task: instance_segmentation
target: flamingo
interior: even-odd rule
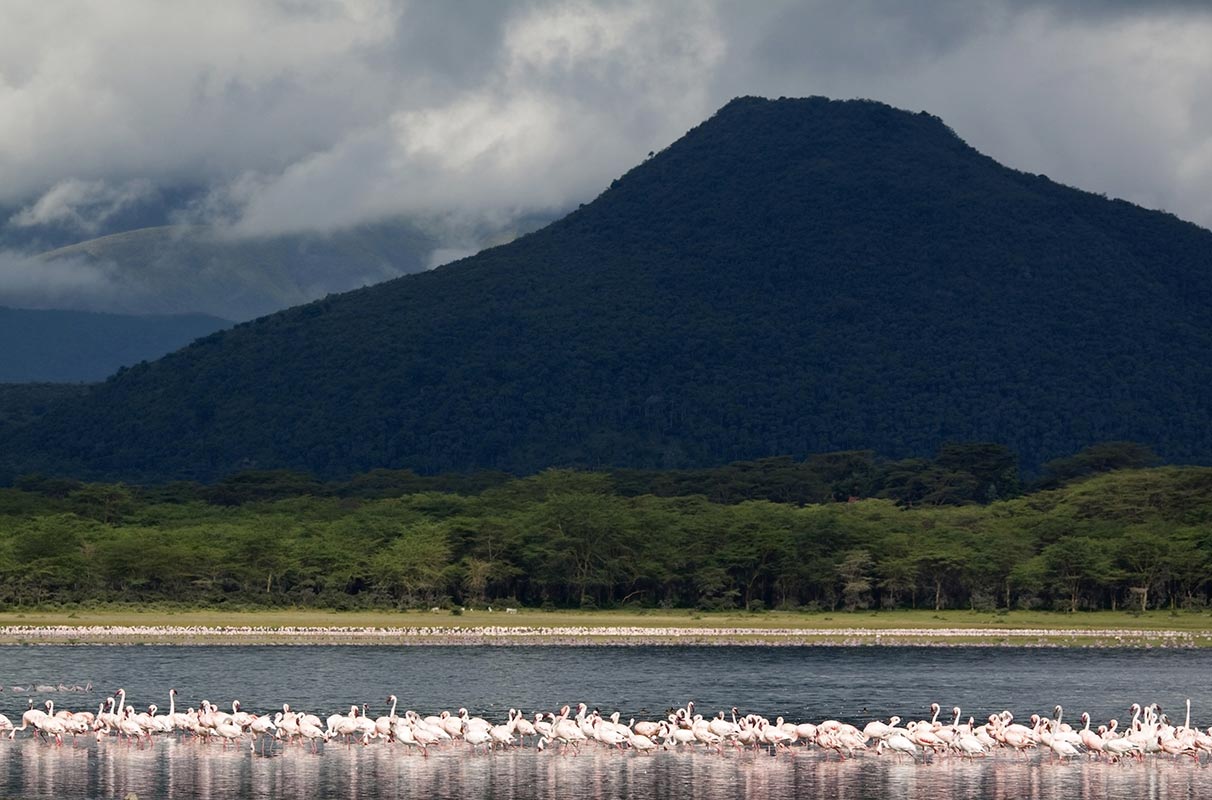
[[[515,730],[520,738],[531,737],[537,737],[538,732],[534,724],[525,717],[520,710],[515,712],[512,708],[509,715],[514,719],[514,724]]]
[[[1188,755],[1197,760],[1198,756],[1196,748],[1193,742],[1175,737],[1166,738],[1159,735],[1157,743],[1160,750],[1175,757],[1175,761],[1179,760],[1182,755]]]
[[[299,725],[299,735],[310,742],[313,753],[317,753],[317,741],[327,742],[330,737],[328,733],[320,728],[319,725],[313,724],[309,721],[304,720]]]
[[[973,730],[974,719],[970,717],[965,728],[961,729],[952,742],[952,746],[960,751],[965,757],[982,757],[986,755],[987,749],[985,745],[975,734]]]
[[[367,715],[367,708],[364,703],[362,708],[354,723],[355,735],[360,735],[362,745],[366,746],[370,740],[377,735],[377,727],[376,722],[370,719]]]
[[[393,736],[394,740],[407,746],[412,747],[421,746],[416,737],[412,726],[407,718],[397,717],[393,725]]]
[[[1063,762],[1065,758],[1072,758],[1079,755],[1079,751],[1066,739],[1058,735],[1053,735],[1048,743],[1049,746],[1058,758]]]
[[[533,726],[540,737],[546,737],[549,742],[552,741],[552,728],[554,719],[554,715],[549,712],[547,715],[553,721],[547,721],[541,712],[537,712],[535,715]]]
[[[734,740],[739,732],[739,727],[735,722],[727,720],[723,711],[720,711],[708,724],[708,728],[710,732],[724,740]]]
[[[1071,726],[1062,723],[1063,707],[1059,704],[1054,707],[1056,718],[1052,727],[1052,734],[1053,738],[1059,738],[1076,747],[1081,745],[1082,741],[1080,735],[1076,732],[1072,730]]]
[[[514,729],[513,718],[511,717],[508,723],[497,725],[493,725],[488,729],[492,740],[493,747],[499,746],[504,748],[514,744]]]
[[[453,737],[440,725],[429,723],[430,718],[422,718],[415,712],[409,711],[408,713],[416,738],[423,743],[427,742],[439,745],[444,742],[453,741]],[[481,730],[487,731],[488,727]]]
[[[423,724],[423,721],[416,719],[414,714],[412,730],[414,738],[422,750],[423,756],[428,757],[428,747],[440,743],[442,740],[437,731],[427,725]]]
[[[463,734],[468,730],[472,728],[479,727],[486,730],[492,727],[488,721],[480,717],[470,717],[468,710],[465,707],[458,709],[458,717],[461,723],[460,733]]]
[[[223,748],[226,749],[227,744],[242,739],[243,735],[243,728],[232,719],[219,719],[214,727],[215,734],[223,740]]]
[[[941,750],[946,746],[944,741],[940,738],[932,728],[932,722],[919,722],[911,724],[907,730],[909,738],[922,747],[937,750]]]
[[[1126,737],[1104,739],[1104,752],[1109,753],[1113,760],[1117,761],[1124,756],[1129,755],[1141,756],[1143,752],[1143,748],[1136,742]]]
[[[327,719],[326,732],[328,739],[337,736],[344,736],[347,746],[350,742],[349,737],[357,731],[357,719],[359,711],[357,706],[352,706],[349,715],[336,714],[330,715]]]
[[[267,715],[255,716],[248,727],[248,731],[252,734],[252,739],[250,742],[250,749],[255,750],[256,746],[262,735],[273,736],[272,731],[276,732],[277,727],[274,721]]]
[[[770,747],[772,752],[776,753],[781,748],[786,748],[791,742],[791,736],[785,731],[777,725],[771,726],[765,719],[759,723],[758,734],[762,742]],[[820,734],[818,729],[818,743],[820,738]]]
[[[556,719],[552,727],[552,733],[553,739],[563,744],[562,752],[566,752],[567,748],[571,745],[578,754],[580,742],[586,741],[588,737],[581,731],[580,727],[576,721],[567,719],[569,712],[569,708],[566,704],[562,709],[561,713]]]
[[[757,727],[747,716],[738,723],[740,730],[737,737],[738,746],[750,746],[755,749],[760,746],[761,741]]]
[[[175,698],[178,693],[175,688],[170,688],[169,694],[170,700],[170,707],[167,719],[173,728],[177,730],[185,730],[189,728],[190,721],[187,715],[175,711]]]
[[[694,743],[696,739],[694,732],[687,728],[673,726],[669,726],[665,735],[666,741],[672,741],[675,746]]]
[[[394,694],[389,696],[388,701],[391,705],[389,712],[386,716],[381,716],[375,720],[376,734],[384,738],[390,738],[392,735],[392,729],[397,718],[396,714],[397,698]]]
[[[605,721],[599,718],[593,728],[593,738],[603,744],[617,748],[621,748],[622,744],[629,740],[626,736]]]
[[[123,716],[119,719],[118,730],[121,735],[125,736],[128,743],[133,739],[140,750],[143,746],[143,738],[148,734],[134,717],[133,708],[126,708]]]
[[[918,749],[917,745],[907,736],[905,731],[898,730],[893,732],[881,740],[877,745],[877,751],[882,747],[886,747],[890,750],[898,755],[908,755],[916,762]]]
[[[478,751],[475,749],[481,745],[486,745],[486,752],[492,748],[494,739],[490,731],[477,727],[468,730],[463,738],[471,746],[473,754]]]
[[[10,740],[15,739],[16,732],[27,730],[30,726],[34,727],[37,732],[41,732],[38,722],[47,715],[45,711],[33,707],[34,702],[32,698],[28,701],[28,707],[22,716],[22,723],[20,728],[12,728],[9,733]]]
[[[870,739],[883,739],[892,734],[901,730],[896,727],[902,719],[898,716],[891,716],[887,724],[877,720],[868,723],[863,729],[863,734]]]
[[[650,754],[659,746],[649,737],[631,730],[628,739],[630,746],[638,752],[646,754]]]
[[[49,737],[53,737],[57,746],[61,746],[63,742],[62,736],[69,732],[67,726],[63,720],[48,715],[41,718],[37,725],[40,731],[45,735]]]
[[[449,736],[452,740],[463,736],[464,721],[461,717],[453,716],[447,711],[443,711],[439,716],[439,723],[438,727]]]
[[[1085,725],[1079,732],[1082,744],[1092,756],[1096,757],[1104,753],[1104,742],[1103,737],[1096,732],[1090,729],[1091,718],[1088,712],[1083,712],[1080,716]]]
[[[232,700],[232,707],[233,710],[230,716],[230,722],[243,729],[247,727],[252,722],[252,716],[246,712],[242,711],[240,702],[237,700]]]
[[[300,724],[297,718],[297,715],[289,711],[289,705],[283,707],[288,710],[275,713],[274,722],[278,732],[275,735],[280,739],[283,735],[289,741],[296,736],[300,735]]]
[[[166,716],[157,716],[158,707],[155,703],[148,706],[147,719],[147,724],[158,733],[169,733],[174,729],[174,725],[171,719]]]

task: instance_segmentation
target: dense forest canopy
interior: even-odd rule
[[[493,472],[430,476],[384,469],[333,483],[289,471],[243,472],[211,485],[181,482],[152,486],[91,483],[29,474],[0,493],[0,604],[11,606],[107,602],[158,602],[235,607],[403,608],[503,603],[541,607],[785,608],[838,609],[896,608],[1204,608],[1212,597],[1212,467],[1127,468],[1149,453],[1130,443],[1110,443],[1055,462],[1040,480],[1021,491],[1002,451],[984,444],[949,445],[924,463],[881,459],[862,452],[826,454],[801,461],[774,459],[678,473],[545,471],[523,479]],[[899,479],[910,471],[934,494]],[[992,499],[986,480],[1000,481],[1002,498]]]
[[[871,102],[742,98],[620,178],[597,199],[543,230],[443,268],[301,306],[217,333],[158,361],[133,367],[15,432],[0,433],[0,470],[10,478],[33,470],[107,480],[212,480],[242,468],[299,470],[334,479],[385,467],[422,473],[491,470],[527,475],[548,467],[663,469],[699,468],[770,455],[871,449],[900,459],[930,457],[945,441],[992,441],[1015,451],[1028,471],[1101,440],[1141,441],[1170,462],[1207,462],[1212,450],[1212,233],[1174,218],[1003,167],[969,147],[938,119]]]

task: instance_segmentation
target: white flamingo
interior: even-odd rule
[[[390,705],[389,713],[385,716],[378,717],[375,721],[376,734],[383,738],[390,738],[393,734],[393,728],[397,717],[396,712],[397,702],[397,698],[394,694],[389,696],[388,701]]]
[[[306,720],[299,723],[299,735],[304,739],[310,742],[313,753],[317,752],[317,742],[327,742],[330,736],[321,727]]]
[[[517,711],[510,709],[510,716],[514,721],[514,728],[519,737],[523,739],[527,737],[537,737],[538,733],[534,725],[524,716],[520,710]]]
[[[917,745],[907,736],[905,732],[899,730],[891,733],[882,739],[877,745],[877,753],[881,747],[885,747],[898,755],[908,755],[916,762],[918,749]]]
[[[638,752],[645,754],[652,754],[650,753],[659,747],[650,737],[632,731],[628,739],[630,746]]]
[[[261,715],[259,716],[254,716],[247,729],[252,736],[250,743],[250,749],[255,750],[258,742],[263,735],[272,738],[276,732],[276,723],[267,715]],[[262,752],[264,745],[262,741]]]
[[[492,749],[493,743],[493,737],[490,731],[477,727],[467,731],[463,738],[471,747],[473,753],[477,752],[479,746],[484,745],[486,752]]]
[[[9,735],[10,740],[15,739],[15,734],[19,731],[23,732],[32,726],[37,732],[41,733],[38,722],[47,715],[45,711],[33,707],[33,699],[28,700],[28,707],[22,716],[22,723],[20,728],[11,728]]]

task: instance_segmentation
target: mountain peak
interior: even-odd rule
[[[432,471],[485,467],[527,472],[553,465],[660,467],[708,465],[767,455],[870,448],[894,457],[933,453],[944,440],[999,441],[1019,452],[1028,468],[1100,440],[1139,440],[1173,460],[1212,459],[1212,329],[1205,309],[1212,300],[1212,234],[1178,220],[1003,167],[965,144],[940,120],[871,101],[736,98],[677,142],[630,170],[594,201],[545,229],[442,268],[291,309],[213,336],[151,365],[129,370],[28,432],[6,452],[26,454],[11,470],[52,469],[121,477],[214,477],[241,466],[293,467],[333,476],[380,466]]]

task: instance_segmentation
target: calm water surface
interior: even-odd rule
[[[0,648],[0,711],[17,723],[29,697],[78,710],[95,707],[118,687],[141,709],[153,701],[167,711],[169,687],[177,687],[182,705],[195,706],[203,697],[224,706],[238,698],[246,711],[273,711],[284,702],[323,716],[365,702],[373,717],[384,713],[387,694],[398,694],[401,706],[425,713],[462,706],[496,721],[512,706],[532,712],[579,701],[630,717],[657,717],[692,698],[705,714],[732,707],[803,722],[837,718],[859,724],[895,713],[910,719],[927,716],[930,701],[959,706],[978,718],[1008,708],[1020,719],[1062,703],[1071,722],[1085,709],[1097,720],[1126,719],[1132,702],[1156,702],[1181,719],[1184,698],[1192,697],[1195,724],[1212,725],[1212,653],[1197,651],[1028,650],[995,648],[858,648],[278,647],[38,646]],[[428,759],[379,742],[363,749],[331,743],[317,756],[298,746],[262,758],[242,747],[220,748],[160,737],[149,750],[132,749],[112,739],[56,749],[21,736],[0,742],[0,796],[112,798],[136,791],[141,798],[297,797],[384,798],[641,798],[906,797],[1019,798],[1212,798],[1212,769],[1155,759],[1145,764],[1049,763],[1037,755],[1026,761],[1005,753],[980,762],[941,758],[928,766],[869,756],[842,763],[814,751],[775,757],[755,753],[660,752],[652,756],[592,750],[568,758],[532,749],[472,758],[464,749],[434,750]],[[93,692],[14,692],[12,686],[88,684]]]

